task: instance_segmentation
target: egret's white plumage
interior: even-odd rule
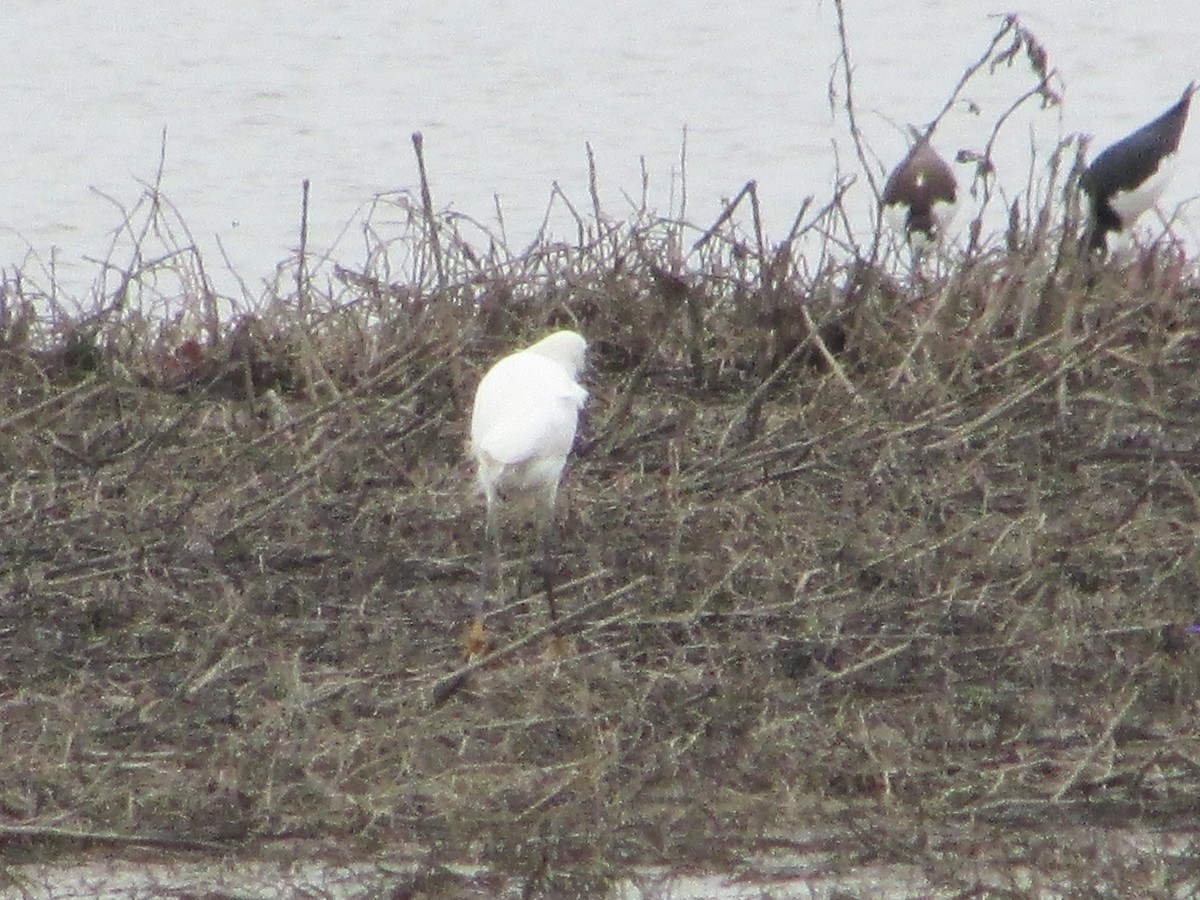
[[[472,452],[476,460],[478,481],[491,507],[501,492],[542,490],[552,503],[575,436],[579,413],[589,395],[576,379],[584,363],[587,342],[575,332],[559,331],[524,349],[501,359],[485,375],[477,389],[472,413],[471,430]]]
[[[559,484],[574,441],[580,413],[589,395],[577,380],[585,362],[587,344],[582,336],[572,331],[558,331],[522,350],[501,359],[487,371],[476,390],[471,421],[471,450],[476,463],[477,481],[486,498],[489,557],[483,574],[489,591],[495,588],[499,578],[499,541],[496,510],[500,501],[515,495],[535,495],[541,502],[541,522],[546,559],[544,577],[552,617],[555,613],[549,567],[554,514]]]

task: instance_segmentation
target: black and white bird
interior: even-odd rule
[[[1092,250],[1106,250],[1108,232],[1125,232],[1140,215],[1156,203],[1170,176],[1187,118],[1191,99],[1197,87],[1194,81],[1187,88],[1177,103],[1157,118],[1101,152],[1083,172],[1079,183],[1089,199],[1088,245]]]
[[[927,243],[940,239],[957,209],[957,181],[949,165],[931,146],[929,133],[921,136],[914,130],[915,143],[908,153],[892,172],[885,183],[882,199],[884,213],[895,228],[902,233],[913,247],[919,249]]]
[[[542,539],[544,585],[551,618],[556,619],[551,564],[556,503],[561,478],[575,439],[580,414],[589,392],[577,382],[585,363],[587,343],[579,333],[564,330],[553,333],[528,347],[502,358],[487,371],[476,389],[470,427],[471,451],[476,464],[476,479],[486,501],[484,588],[487,595],[497,591],[500,575],[500,544],[498,510],[501,501],[526,498],[535,506]],[[471,642],[480,643],[483,635],[482,618],[473,625]]]

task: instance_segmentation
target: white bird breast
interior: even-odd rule
[[[477,388],[471,423],[472,450],[478,464],[478,479],[485,490],[523,490],[537,487],[556,488],[574,441],[580,412],[588,396],[587,391],[574,380],[560,364],[537,354],[523,351],[500,360],[488,371]]]
[[[1116,192],[1108,201],[1120,220],[1122,228],[1127,228],[1143,213],[1155,205],[1177,166],[1177,153],[1171,153],[1161,159],[1155,172],[1144,182],[1133,190]]]
[[[910,213],[910,205],[903,203],[893,203],[884,207],[884,218],[888,225],[899,235],[906,236],[912,246],[919,249],[926,247],[930,242],[923,232],[908,232],[908,221]],[[959,203],[939,200],[934,202],[931,207],[931,213],[934,221],[935,231],[934,242],[944,239],[949,228],[955,219]]]

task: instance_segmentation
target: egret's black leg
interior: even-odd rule
[[[554,557],[554,530],[553,519],[544,529],[542,540],[543,548],[542,572],[545,595],[551,621],[557,622],[557,612],[554,591],[554,578],[555,574]]]
[[[487,632],[485,621],[486,615],[499,591],[500,579],[500,543],[495,502],[489,498],[484,527],[484,557],[474,619],[469,626],[464,643],[464,655],[469,660],[489,652],[491,645],[491,639]]]
[[[501,567],[501,544],[498,525],[497,502],[490,497],[487,506],[484,531],[484,561],[481,582],[481,592],[485,600],[494,598],[498,593],[500,585]]]

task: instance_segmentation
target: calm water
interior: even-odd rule
[[[312,179],[311,246],[353,266],[365,258],[358,220],[376,193],[415,188],[416,170],[409,136],[422,130],[436,201],[494,226],[498,197],[513,245],[534,235],[556,180],[577,205],[588,208],[585,141],[595,148],[604,211],[623,217],[641,195],[641,159],[649,178],[649,207],[707,225],[747,179],[757,178],[768,230],[780,237],[806,195],[827,200],[836,169],[858,171],[842,117],[829,111],[827,83],[837,55],[835,10],[830,2],[765,0],[742,10],[709,0],[532,2],[315,0],[301,10],[284,1],[182,0],[163,6],[125,0],[7,0],[0,72],[6,123],[0,181],[0,265],[23,263],[31,271],[56,248],[60,278],[69,292],[85,292],[97,268],[84,258],[107,256],[112,231],[155,173],[166,128],[164,192],[181,211],[222,291],[237,292],[218,249],[218,239],[253,295],[298,241],[300,182]],[[1200,4],[1117,0],[1065,0],[1037,5],[1023,20],[1042,40],[1066,82],[1063,108],[1021,117],[1007,130],[997,155],[1002,186],[1017,191],[1026,181],[1031,142],[1047,153],[1060,135],[1085,131],[1103,146],[1167,108],[1200,70]],[[846,0],[860,121],[874,153],[889,166],[904,152],[903,124],[930,120],[967,65],[981,55],[998,24],[987,15],[1003,7],[979,0]],[[944,124],[936,143],[948,157],[959,147],[981,147],[996,116],[1031,82],[1022,66],[978,79],[968,93],[982,114],[957,109]],[[1200,190],[1200,122],[1193,122],[1162,207],[1168,211]],[[687,209],[681,209],[679,158],[683,128],[687,128]],[[1187,209],[1180,233],[1198,246],[1196,215]],[[554,230],[571,235],[564,217]]]

